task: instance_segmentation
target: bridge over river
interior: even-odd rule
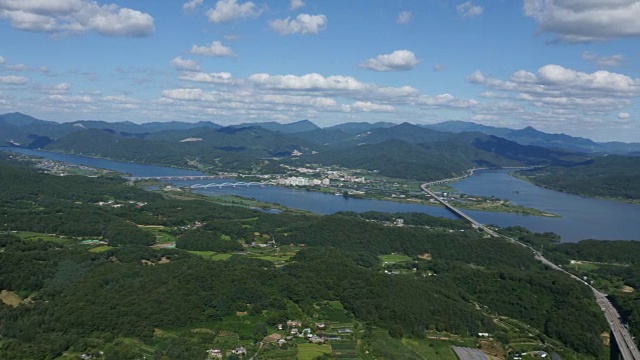
[[[471,223],[473,227],[481,230],[493,237],[502,237],[508,241],[525,247],[532,251],[536,259],[552,269],[566,273],[574,279],[581,282],[592,289],[597,302],[600,306],[609,324],[612,337],[610,353],[612,360],[640,360],[640,353],[633,338],[626,327],[622,323],[619,314],[615,308],[607,298],[605,294],[596,289],[582,279],[570,273],[547,259],[539,252],[530,246],[515,239],[501,235],[483,225],[460,210],[450,204],[444,199],[439,197],[428,188],[429,185],[438,183],[439,182],[421,184],[421,189],[459,217],[466,220]]]

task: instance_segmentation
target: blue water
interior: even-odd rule
[[[509,200],[515,204],[531,207],[562,216],[555,218],[477,211],[464,211],[482,223],[503,226],[523,226],[533,231],[540,232],[550,231],[559,234],[565,242],[573,242],[585,239],[620,240],[640,240],[640,231],[637,226],[640,216],[640,206],[636,205],[572,195],[542,188],[520,180],[511,176],[505,170],[489,170],[478,172],[473,176],[451,185],[456,189],[471,195],[493,196]],[[350,211],[419,212],[441,217],[456,218],[449,211],[440,207],[376,200],[356,199],[289,188],[266,186],[264,187],[231,187],[199,189],[198,192],[212,196],[227,195],[236,195],[328,215],[340,211]],[[155,166],[22,149],[11,149],[25,154],[41,156],[49,159],[108,169],[137,176],[203,175],[196,171]],[[175,185],[190,186],[199,181],[178,181]]]

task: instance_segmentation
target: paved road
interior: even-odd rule
[[[452,346],[453,349],[457,356],[459,360],[488,360],[487,355],[480,350],[471,348]]]

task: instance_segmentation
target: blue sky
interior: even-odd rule
[[[293,122],[307,118],[322,127],[350,121],[432,123],[450,120],[462,120],[510,128],[534,127],[542,131],[588,137],[598,141],[640,141],[640,1],[620,0],[397,0],[305,0],[253,1],[238,0],[128,1],[106,0],[0,0],[0,113],[19,111],[46,120],[67,121],[86,119],[113,121],[212,121],[221,125],[264,121]]]

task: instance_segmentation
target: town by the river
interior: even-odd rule
[[[449,185],[461,192],[471,195],[492,196],[508,200],[514,204],[533,208],[559,215],[559,218],[492,212],[465,210],[467,214],[483,224],[494,224],[502,227],[513,226],[522,226],[536,232],[553,232],[561,236],[563,242],[574,242],[586,239],[611,240],[640,240],[640,232],[637,227],[637,222],[640,217],[640,206],[636,205],[563,193],[539,187],[511,176],[507,170],[484,170],[475,172],[472,176]],[[443,207],[404,203],[389,201],[351,198],[291,188],[266,186],[262,187],[215,187],[195,190],[208,196],[235,195],[322,214],[329,214],[341,211],[417,212],[449,218],[456,217]],[[57,161],[111,170],[136,176],[163,176],[204,175],[197,171],[116,161],[87,157],[16,148],[0,148]],[[192,180],[174,182],[176,186],[187,187],[202,181]],[[226,180],[211,180],[210,182],[223,182]]]

